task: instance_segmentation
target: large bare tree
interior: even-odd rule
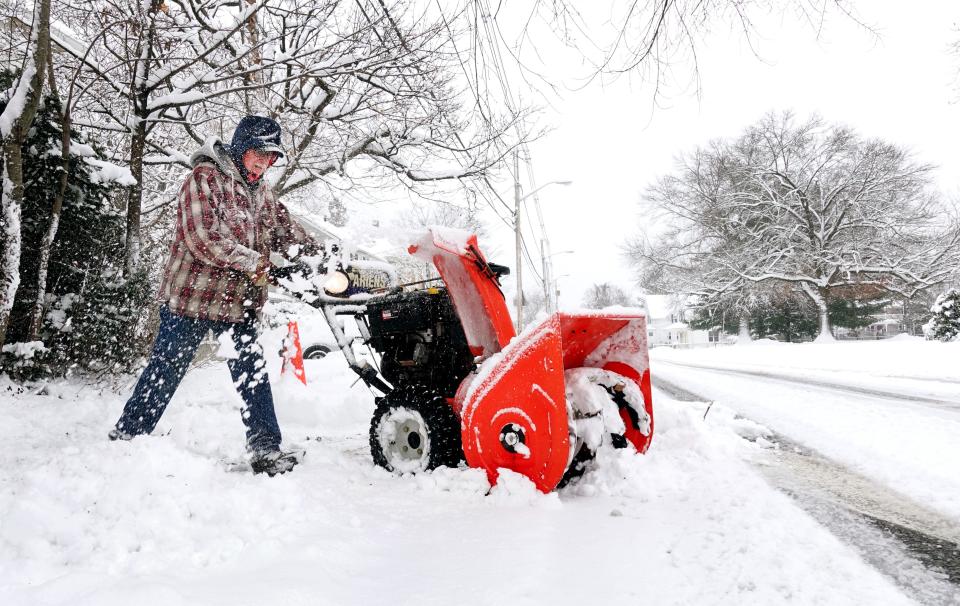
[[[699,295],[704,304],[747,294],[753,287],[769,282],[790,284],[803,291],[818,308],[821,339],[831,338],[827,304],[836,289],[855,286],[868,287],[908,297],[952,278],[960,266],[960,227],[955,208],[931,190],[931,166],[915,162],[906,150],[880,140],[866,138],[847,128],[828,124],[816,117],[801,122],[789,113],[768,115],[735,140],[714,142],[680,158],[676,172],[661,179],[645,194],[648,201],[663,214],[662,232],[632,243],[629,252],[649,285]]]
[[[624,289],[612,283],[604,282],[602,283],[594,283],[585,294],[582,301],[582,305],[587,308],[594,309],[600,309],[611,306],[630,306],[635,304],[635,299],[628,294]]]
[[[460,96],[449,77],[458,61],[451,47],[448,21],[418,18],[409,1],[286,0],[281,2],[218,0],[153,0],[147,3],[130,0],[96,0],[97,11],[75,10],[76,29],[83,32],[84,44],[64,46],[81,65],[86,94],[77,99],[77,123],[117,138],[135,182],[127,198],[127,266],[132,271],[138,264],[147,167],[188,166],[189,154],[211,135],[228,135],[239,116],[249,112],[274,116],[286,127],[289,151],[275,184],[279,194],[298,192],[321,179],[350,179],[349,166],[356,163],[374,175],[390,174],[408,183],[481,176],[504,152],[496,145],[506,127],[493,126],[490,120],[473,120],[461,110]]]

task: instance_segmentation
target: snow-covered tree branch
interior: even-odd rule
[[[97,0],[94,11],[65,4],[63,13],[76,31],[73,41],[60,40],[81,70],[81,86],[75,110],[77,123],[99,129],[104,138],[116,140],[117,162],[128,166],[136,185],[130,187],[126,198],[128,271],[138,266],[145,171],[171,164],[186,165],[191,152],[210,135],[226,136],[244,113],[260,113],[279,119],[291,145],[274,184],[280,194],[300,191],[319,180],[353,178],[346,166],[357,161],[373,176],[393,175],[412,188],[418,183],[480,177],[496,164],[510,146],[503,137],[518,116],[500,120],[488,115],[481,121],[466,110],[454,76],[460,61],[452,47],[449,15],[426,13],[407,0],[367,2],[288,0],[281,2],[218,0],[155,0],[145,3],[128,0]]]

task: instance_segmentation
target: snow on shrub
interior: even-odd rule
[[[49,371],[47,361],[50,351],[42,341],[30,341],[28,342],[17,342],[5,344],[0,349],[0,372],[6,373],[11,378],[19,381],[36,379]]]
[[[2,353],[11,354],[12,357],[24,360],[29,360],[46,351],[42,341],[33,341],[31,342],[23,342],[6,344],[2,348]]]
[[[922,327],[926,338],[930,340],[949,341],[960,340],[960,290],[952,289],[939,296],[930,310],[934,315],[928,323]]]

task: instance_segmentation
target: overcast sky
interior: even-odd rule
[[[815,112],[831,122],[845,123],[868,136],[877,136],[912,149],[920,160],[937,164],[940,187],[953,194],[960,190],[960,160],[957,149],[960,127],[956,74],[960,59],[949,54],[949,44],[960,37],[956,30],[960,17],[960,1],[940,0],[907,3],[895,0],[858,1],[859,17],[876,28],[876,36],[853,22],[834,15],[819,35],[808,26],[789,19],[771,18],[757,23],[761,35],[753,40],[759,59],[742,37],[722,26],[699,48],[700,95],[691,87],[673,87],[655,108],[648,88],[641,82],[624,79],[602,85],[599,81],[578,92],[568,92],[541,113],[540,122],[554,130],[531,146],[537,181],[573,180],[571,187],[553,186],[543,190],[541,200],[554,251],[574,250],[575,254],[557,254],[554,258],[561,291],[560,307],[576,307],[590,284],[606,281],[633,287],[633,278],[619,251],[626,238],[638,233],[645,221],[640,202],[642,190],[659,175],[671,170],[675,156],[715,137],[733,137],[770,110],[793,109],[801,118]],[[558,58],[549,68],[552,73],[582,73],[566,53],[547,54]],[[513,251],[511,236],[501,223],[493,237],[500,251]]]

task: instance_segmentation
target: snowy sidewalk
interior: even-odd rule
[[[306,604],[581,604],[598,603],[705,604],[910,604],[900,590],[758,475],[748,462],[765,451],[751,440],[765,430],[716,405],[705,422],[700,409],[656,394],[657,434],[647,456],[605,449],[582,481],[557,494],[541,495],[525,479],[508,474],[490,494],[484,472],[449,468],[417,477],[395,477],[373,466],[367,449],[367,426],[373,399],[353,381],[338,355],[307,363],[311,387],[277,383],[278,412],[287,442],[306,447],[307,459],[293,473],[273,479],[226,471],[220,459],[239,456],[243,440],[238,401],[222,363],[191,371],[158,429],[158,435],[118,444],[106,441],[105,433],[121,409],[124,397],[68,382],[51,385],[48,396],[24,394],[4,382],[0,411],[0,604],[72,606]]]

